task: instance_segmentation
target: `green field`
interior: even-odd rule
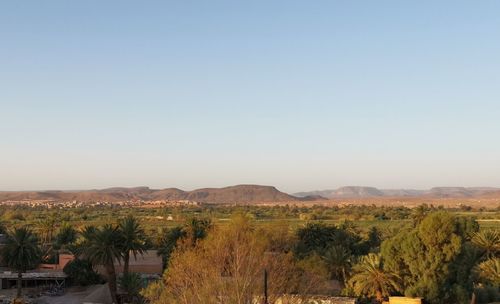
[[[208,205],[195,207],[134,208],[130,207],[104,207],[59,209],[19,207],[4,207],[0,209],[2,223],[7,229],[24,225],[31,226],[35,231],[40,229],[40,223],[50,218],[56,219],[56,224],[69,223],[74,227],[80,228],[91,225],[98,226],[108,223],[116,223],[119,218],[132,214],[140,220],[148,233],[153,234],[157,231],[166,229],[185,224],[190,218],[207,218],[211,220],[213,225],[225,225],[233,214],[244,214],[252,218],[258,227],[266,227],[287,226],[293,230],[312,222],[321,222],[326,224],[337,225],[347,221],[361,232],[366,232],[373,226],[389,234],[405,226],[410,226],[417,211],[413,209],[397,207],[353,206],[343,208],[316,206],[311,207],[279,206],[270,207],[254,206],[220,206]],[[447,210],[460,217],[472,217],[476,219],[482,229],[500,229],[500,211],[473,211],[468,211],[449,209]],[[426,212],[432,212],[431,208]]]

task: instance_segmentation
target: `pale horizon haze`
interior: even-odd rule
[[[95,1],[50,1],[4,1],[0,3],[0,190],[92,189],[122,186],[176,187],[187,190],[243,184],[272,185],[285,192],[329,189],[349,185],[425,189],[436,186],[500,186],[500,1]]]

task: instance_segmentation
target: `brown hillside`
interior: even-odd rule
[[[188,193],[187,199],[200,202],[213,203],[243,203],[247,202],[251,203],[256,202],[274,202],[293,201],[297,201],[297,198],[282,192],[271,186],[245,185],[240,185],[236,186],[232,186],[223,188],[208,188],[195,190]]]
[[[169,201],[188,200],[206,203],[253,203],[297,201],[300,199],[282,192],[271,186],[249,185],[238,185],[222,188],[207,188],[190,191],[185,191],[175,188],[171,188],[156,190],[145,187],[127,188],[111,188],[99,190],[69,191],[40,191],[0,192],[0,202],[9,201],[34,200],[65,201],[74,201],[89,202],[104,201],[108,202],[131,201],[138,201],[165,200]]]

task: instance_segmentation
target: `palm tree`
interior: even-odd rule
[[[179,226],[178,226],[161,233],[162,234],[161,238],[158,242],[158,246],[157,255],[162,257],[163,266],[164,270],[167,266],[171,255],[175,248],[178,241],[186,236],[186,232]]]
[[[41,251],[38,245],[38,240],[35,234],[30,229],[22,227],[24,228],[18,228],[7,234],[7,238],[6,243],[2,250],[3,259],[7,266],[18,271],[17,287],[17,297],[20,298],[22,293],[22,273],[29,269],[33,269],[39,264],[41,257]]]
[[[106,270],[110,292],[114,302],[118,304],[116,295],[117,291],[116,271],[114,265],[115,260],[119,261],[123,257],[121,248],[123,241],[122,236],[118,228],[106,223],[102,228],[86,227],[82,232],[83,240],[79,247],[79,254],[83,255],[88,260],[95,265],[103,265]]]
[[[54,216],[50,216],[40,221],[39,226],[41,231],[40,231],[42,239],[42,244],[48,244],[52,242],[53,235],[56,227],[57,221],[56,217]]]
[[[497,230],[483,230],[473,234],[471,241],[475,245],[482,250],[486,259],[487,259],[500,255],[500,232]]]
[[[476,267],[476,271],[478,275],[481,280],[491,284],[494,286],[500,286],[500,258],[491,258],[481,263]]]
[[[140,296],[140,292],[145,286],[144,281],[141,277],[140,274],[131,272],[123,275],[120,280],[120,287],[127,292],[128,298],[128,302],[133,303],[139,303]]]
[[[201,239],[205,238],[212,224],[209,219],[202,219],[192,218],[183,226],[179,226],[169,229],[165,233],[164,231],[160,232],[161,236],[157,243],[158,248],[157,255],[162,257],[163,264],[163,268],[168,267],[168,262],[173,251],[176,247],[179,240],[186,240],[186,243],[193,247]]]
[[[64,223],[63,223],[58,233],[55,238],[54,247],[58,249],[69,249],[66,247],[68,247],[75,243],[77,239],[78,234],[77,230],[70,225],[70,224],[66,222]]]
[[[326,251],[322,257],[326,264],[332,277],[339,280],[344,284],[347,278],[347,273],[349,272],[351,265],[351,254],[348,249],[342,246],[333,246],[326,250]]]
[[[361,263],[355,265],[353,269],[355,274],[350,280],[350,282],[353,286],[355,292],[360,295],[375,296],[378,302],[381,303],[384,297],[389,296],[391,292],[399,290],[400,287],[399,282],[399,278],[396,274],[385,271],[379,255],[370,253],[362,258]]]
[[[343,220],[338,226],[338,228],[352,234],[356,234],[358,233],[356,225],[355,226],[354,222],[347,220]]]
[[[208,231],[211,226],[211,221],[208,219],[199,219],[195,217],[193,218],[192,218],[184,225],[183,230],[184,230],[189,241],[193,247],[197,242],[199,240],[204,239],[207,235]]]
[[[415,208],[414,208],[412,213],[411,216],[413,220],[414,224],[414,226],[417,226],[426,216],[431,210],[427,204],[422,204]]]
[[[85,226],[81,232],[80,233],[81,237],[82,235],[82,241],[80,244],[80,248],[90,240],[92,240],[94,236],[95,233],[97,233],[97,227],[90,225],[92,226]]]
[[[143,254],[146,249],[146,237],[144,231],[135,217],[131,216],[128,216],[119,222],[119,230],[122,235],[123,240],[122,247],[123,252],[124,268],[123,273],[125,277],[129,272],[129,267],[130,253],[131,251],[135,259],[137,259],[137,254]]]

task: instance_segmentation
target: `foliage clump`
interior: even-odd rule
[[[81,286],[85,286],[102,283],[103,279],[94,269],[92,265],[88,260],[80,259],[76,259],[66,264],[63,270],[73,284],[79,285]]]

